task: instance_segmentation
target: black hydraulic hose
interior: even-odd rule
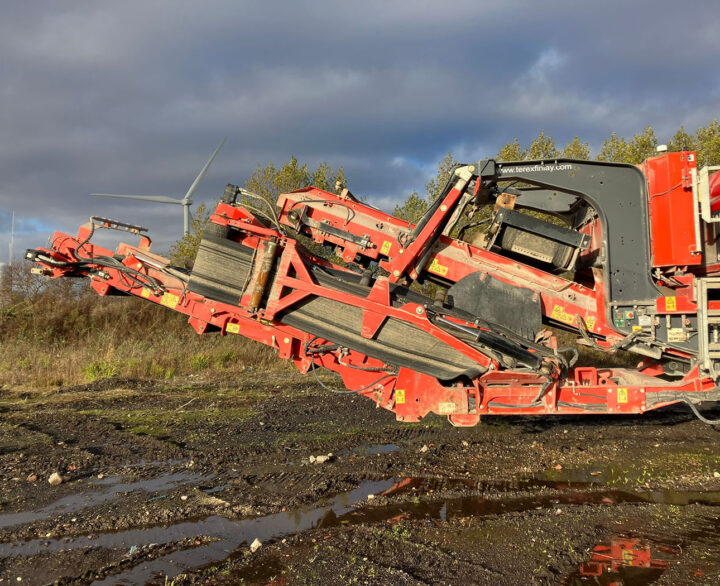
[[[704,423],[711,425],[720,425],[720,419],[711,420],[703,416],[692,401],[686,398],[682,398],[682,402],[689,406],[691,410],[698,419]]]
[[[490,331],[485,331],[478,328],[472,328],[455,323],[429,309],[426,309],[428,318],[472,336],[473,340],[489,347],[503,355],[518,361],[534,370],[539,369],[542,364],[542,358],[537,354],[532,353],[528,351],[519,344]]]
[[[710,391],[699,393],[694,393],[676,392],[670,391],[654,393],[646,393],[649,400],[648,406],[652,406],[660,402],[675,402],[679,401],[687,405],[698,419],[704,423],[711,425],[720,425],[720,420],[714,420],[704,417],[695,404],[698,402],[707,401],[720,401],[720,387],[716,387]],[[695,401],[689,395],[698,395],[699,400]]]
[[[385,374],[375,381],[366,386],[356,390],[338,390],[326,385],[319,379],[315,362],[311,361],[311,369],[316,380],[321,387],[331,392],[338,394],[342,394],[359,393],[368,390],[387,378],[398,375],[398,370],[389,370],[381,368],[373,368],[361,367],[343,363],[338,358],[338,362],[344,366],[359,370],[385,372]],[[336,344],[329,344],[321,346],[312,347],[311,345],[318,339],[317,335],[304,344],[304,354],[318,354],[336,350],[341,347]]]

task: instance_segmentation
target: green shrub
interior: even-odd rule
[[[197,371],[204,370],[210,366],[210,360],[207,354],[199,353],[192,356],[190,363],[192,370]]]
[[[97,360],[85,366],[85,375],[87,380],[91,382],[103,378],[110,378],[118,375],[118,371],[117,366],[105,360]]]

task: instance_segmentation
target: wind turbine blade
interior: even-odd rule
[[[227,138],[223,138],[223,139],[213,153],[207,162],[190,187],[183,199],[183,201],[188,201],[191,197],[204,177],[214,159],[224,144]]]
[[[182,200],[165,196],[139,195],[110,194],[100,193],[93,193],[92,196],[109,197],[129,199],[149,201],[159,203],[178,204],[182,205],[183,201]]]

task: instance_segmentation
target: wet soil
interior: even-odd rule
[[[209,382],[193,378],[171,383],[109,380],[86,386],[46,391],[1,389],[0,394],[0,584],[217,584],[438,584],[720,584],[720,430],[699,423],[681,407],[637,417],[486,418],[476,428],[454,429],[444,418],[430,417],[419,424],[404,424],[359,396],[326,392],[312,379],[289,371],[249,372],[239,381]],[[57,487],[47,482],[54,471],[64,479]]]

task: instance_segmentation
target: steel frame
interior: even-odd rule
[[[164,270],[170,261],[150,252],[150,240],[142,234],[139,246],[120,244],[115,253],[88,241],[95,227],[115,227],[109,219],[101,226],[83,225],[75,237],[56,232],[48,249],[38,248],[33,258],[49,277],[86,276],[100,296],[120,291],[186,314],[197,333],[239,334],[277,349],[281,357],[292,360],[303,373],[320,366],[339,373],[346,387],[374,400],[378,405],[395,413],[398,421],[418,421],[430,412],[446,415],[455,426],[475,425],[482,415],[611,414],[641,413],[714,391],[715,383],[695,368],[673,383],[661,378],[662,370],[654,361],[644,360],[636,369],[577,367],[563,373],[556,369],[546,375],[502,369],[497,360],[434,324],[427,316],[429,306],[410,302],[397,308],[391,303],[390,286],[405,279],[417,279],[423,271],[450,284],[480,270],[506,283],[533,289],[539,298],[547,322],[577,330],[579,316],[599,346],[608,348],[625,337],[607,321],[606,295],[601,271],[594,271],[594,284],[591,288],[447,236],[432,239],[453,211],[473,175],[470,167],[459,169],[453,186],[411,244],[403,247],[403,240],[414,226],[356,201],[313,188],[282,195],[278,202],[281,224],[297,228],[297,208],[302,206],[302,216],[313,221],[302,226],[316,242],[335,245],[344,261],[353,262],[359,255],[377,261],[389,276],[377,278],[367,297],[323,286],[314,280],[308,265],[319,264],[350,274],[350,270],[310,254],[293,238],[275,228],[269,227],[242,206],[220,203],[209,221],[232,229],[237,240],[258,250],[270,242],[277,246],[275,271],[263,307],[252,307],[249,292],[254,283],[250,282],[237,305],[219,302],[188,290],[185,280]],[[280,314],[310,296],[328,298],[363,310],[362,336],[371,339],[386,319],[393,318],[415,325],[479,364],[486,371],[472,380],[456,382],[446,386],[434,377],[404,368],[395,369],[379,360],[347,347],[318,352],[313,349],[334,343],[281,323]],[[657,312],[671,314],[697,312],[698,303],[692,287],[679,288],[673,306],[658,298]],[[596,247],[599,239],[600,222],[591,221],[584,229]],[[120,267],[96,265],[92,259],[123,258]],[[342,237],[343,231],[362,236],[364,244]],[[127,277],[128,268],[137,274],[134,280]]]

